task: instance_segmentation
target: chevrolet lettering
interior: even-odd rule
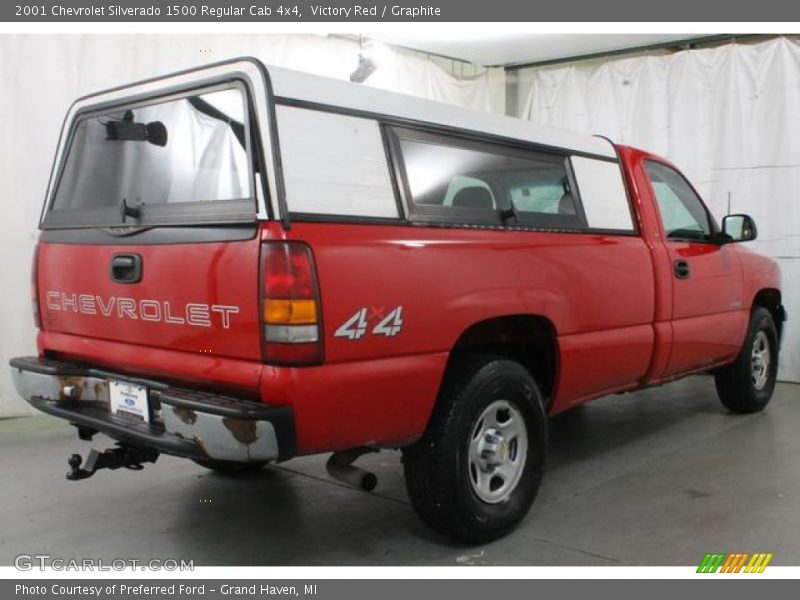
[[[124,318],[154,322],[160,322],[178,325],[189,325],[205,327],[212,327],[212,318],[222,329],[230,329],[232,316],[240,312],[238,306],[198,303],[189,303],[179,306],[173,306],[170,302],[151,299],[137,299],[126,297],[105,296],[79,293],[70,293],[51,290],[46,292],[46,303],[49,311],[69,312],[108,317]]]

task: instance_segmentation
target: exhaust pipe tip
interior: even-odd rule
[[[366,491],[370,491],[374,490],[377,485],[377,476],[370,472],[365,472],[361,480],[361,487]]]
[[[377,476],[373,473],[359,467],[352,465],[355,460],[366,453],[379,451],[373,448],[358,448],[333,453],[326,463],[326,468],[329,475],[334,478],[353,487],[367,491],[373,491],[377,485]]]

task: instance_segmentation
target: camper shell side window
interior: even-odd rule
[[[280,138],[280,150],[287,205],[292,219],[321,220],[342,218],[396,220],[401,216],[386,155],[380,124],[375,118],[346,115],[311,108],[277,105],[276,109],[277,125]]]
[[[411,128],[389,127],[388,132],[397,164],[398,178],[406,199],[409,216],[412,221],[502,226],[517,218],[522,226],[545,229],[583,231],[587,225],[580,199],[576,193],[567,154],[525,149]]]

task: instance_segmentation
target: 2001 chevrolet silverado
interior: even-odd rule
[[[610,141],[275,68],[253,59],[239,59],[91,95],[75,102],[66,118],[40,223],[42,231],[33,265],[32,304],[38,327],[38,356],[15,358],[11,366],[19,393],[35,408],[73,423],[84,440],[101,431],[119,442],[111,450],[70,457],[69,479],[82,479],[102,468],[139,467],[164,453],[188,458],[215,470],[232,473],[301,455],[332,451],[331,474],[370,488],[376,479],[351,464],[363,451],[401,447],[409,497],[421,518],[433,528],[461,540],[484,541],[505,534],[525,515],[539,488],[546,453],[547,416],[600,396],[643,388],[699,372],[713,372],[721,402],[732,412],[760,411],[773,394],[783,320],[779,272],[776,264],[736,243],[756,238],[756,226],[748,215],[726,215],[720,228],[687,179],[665,159]]]

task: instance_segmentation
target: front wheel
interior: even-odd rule
[[[418,442],[403,451],[406,486],[413,506],[426,525],[456,540],[470,542],[485,542],[504,536],[524,517],[533,502],[541,481],[546,450],[546,417],[540,392],[529,372],[518,363],[498,356],[473,356],[463,359],[449,371],[427,430]]]
[[[774,320],[770,312],[761,306],[753,310],[745,342],[734,363],[715,371],[715,381],[718,395],[724,406],[734,413],[751,413],[761,411],[768,403],[773,393],[776,381],[778,364],[778,335]]]

